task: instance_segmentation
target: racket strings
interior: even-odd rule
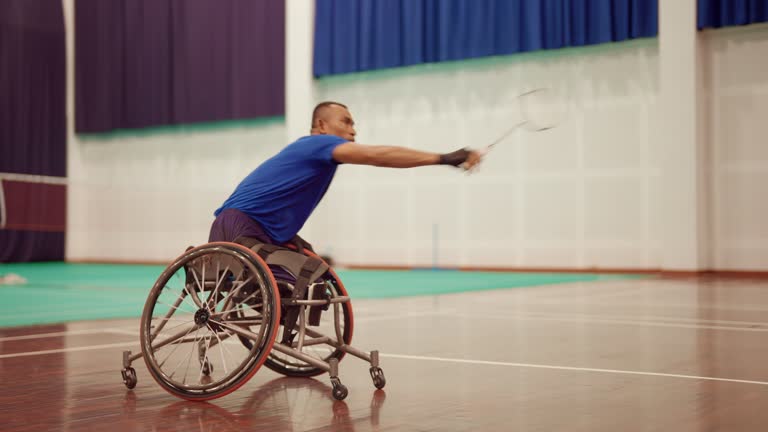
[[[531,131],[542,131],[554,128],[560,124],[564,120],[567,115],[568,105],[564,98],[551,89],[547,88],[539,88],[521,94],[519,98],[520,102],[520,112],[524,128]]]
[[[518,110],[517,119],[512,126],[492,142],[485,147],[481,152],[484,156],[486,154],[497,145],[502,142],[520,128],[533,132],[538,132],[548,130],[556,127],[562,123],[567,116],[568,106],[566,99],[552,89],[543,87],[527,91],[516,96],[516,105]]]

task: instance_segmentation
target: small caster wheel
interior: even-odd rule
[[[213,371],[214,368],[211,362],[206,359],[202,364],[202,374],[206,376],[210,376],[210,375]]]
[[[386,380],[383,371],[380,367],[370,367],[370,372],[373,382],[374,386],[378,389],[384,388],[386,384]]]
[[[137,377],[135,369],[131,367],[125,367],[121,372],[123,378],[123,382],[128,389],[132,389],[136,386],[137,382]]]
[[[347,387],[342,384],[338,383],[340,384],[334,384],[332,392],[333,398],[340,401],[343,400],[347,397],[348,393],[348,391]]]

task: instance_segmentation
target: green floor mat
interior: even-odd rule
[[[0,327],[42,324],[81,320],[140,317],[148,292],[166,266],[136,265],[75,264],[55,262],[42,263],[0,264],[0,275],[14,273],[26,279],[27,283],[16,285],[0,285],[0,292],[5,300],[5,311],[0,316]],[[353,299],[365,299],[446,294],[450,293],[556,284],[563,283],[637,277],[628,275],[533,273],[470,272],[446,270],[373,271],[368,270],[338,270],[339,275]]]

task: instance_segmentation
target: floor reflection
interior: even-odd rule
[[[336,431],[355,431],[359,425],[366,430],[378,426],[380,412],[386,398],[385,390],[374,390],[367,405],[357,405],[352,408],[344,401],[336,401],[331,395],[331,386],[315,379],[281,377],[265,383],[255,390],[235,408],[227,407],[217,401],[205,402],[175,401],[164,407],[144,423],[152,426],[152,430],[197,431],[214,431],[218,432],[252,430],[292,430],[325,429]],[[137,420],[142,417],[142,396],[129,390],[125,395],[124,414],[128,417]],[[355,404],[362,401],[359,392]]]

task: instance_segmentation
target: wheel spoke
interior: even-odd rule
[[[190,292],[189,288],[187,283],[185,281],[184,287],[184,291],[191,297],[197,308],[202,308],[202,304],[196,293],[194,289]],[[194,276],[194,269],[191,269],[191,270]]]
[[[171,351],[159,365],[161,368],[165,363],[181,344],[181,343],[178,342],[174,342],[170,344],[176,346]],[[182,336],[179,340],[184,340],[186,337],[191,331],[195,329],[195,327],[191,327],[187,333]]]
[[[185,360],[190,356],[192,351],[189,352],[191,353],[187,355],[186,358],[184,356],[182,359],[177,365],[171,372],[169,376],[172,378],[175,374],[178,369],[184,361]],[[199,326],[195,331],[195,342],[197,339],[197,333],[199,330]],[[194,341],[193,344],[194,346]],[[186,372],[185,375],[186,377]]]
[[[215,317],[219,317],[227,314],[234,311],[238,310],[244,304],[240,303],[238,305],[231,309],[225,311],[221,311],[214,314],[212,315]],[[263,307],[263,303],[256,303],[258,304],[248,305],[247,306],[252,309],[256,312],[254,308]]]
[[[229,270],[229,266],[227,266],[221,276],[219,280],[218,278],[213,294],[213,296],[208,300],[213,299],[214,304],[210,304],[209,310],[213,312],[215,310],[217,302],[216,300],[218,293],[218,291],[222,281],[223,281]],[[217,262],[217,275],[219,272],[220,264],[221,263]]]
[[[195,338],[192,344],[189,354],[187,355],[187,359],[186,366],[184,370],[184,375],[182,379],[182,384],[186,384],[186,378],[189,371],[189,368],[192,356],[197,347],[197,330],[195,333]],[[201,328],[198,328],[198,332],[199,330]]]
[[[253,276],[250,276],[249,278],[243,281],[235,288],[231,290],[227,296],[223,299],[225,305],[237,292],[238,294],[239,290],[253,279]]]
[[[163,289],[166,290],[179,297],[181,297],[185,300],[183,300],[184,304],[188,304],[190,306],[194,309],[198,309],[197,308],[193,301],[190,303],[188,299],[188,296],[183,292],[179,291],[178,294],[174,291],[174,289],[170,287],[166,284]]]
[[[177,321],[181,321],[181,323],[175,325],[167,328],[163,328],[163,330],[169,331],[177,328],[185,324],[193,323],[193,320],[192,320],[171,319],[168,320]],[[157,336],[157,334],[154,334],[150,336],[153,341]]]
[[[222,322],[216,321],[211,319],[210,321],[225,328],[230,330],[239,335],[254,341],[257,341],[261,339],[260,335],[257,334],[245,329],[243,329],[237,326],[233,326]]]
[[[199,326],[193,324],[189,330],[185,332],[182,330],[158,343],[151,345],[154,350],[159,349],[166,345],[172,343],[176,343],[173,341],[183,340],[192,330],[199,329]]]
[[[194,314],[195,312],[196,311],[191,311],[174,306],[164,302],[164,301],[157,300],[155,304],[160,304],[168,307],[176,311],[179,311],[187,313]]]
[[[207,306],[207,301],[205,298],[205,289],[204,285],[205,283],[205,279],[206,265],[205,260],[203,260],[202,265],[202,273],[201,280],[197,282],[200,289],[200,299],[202,304],[204,308],[208,309]]]
[[[204,375],[203,372],[207,361],[210,369],[210,363],[207,356],[209,347],[210,347],[210,343],[213,338],[209,336],[207,340],[205,349],[203,355],[203,359],[201,362],[200,374],[199,377],[202,382],[202,380]],[[213,371],[209,370],[209,374]],[[205,341],[205,336],[204,339]]]
[[[209,324],[205,323],[208,327],[213,333],[216,338],[217,338],[220,349],[219,349],[224,369],[225,375],[229,373],[228,371],[227,364],[224,357],[223,350],[225,348],[230,355],[231,357],[231,354],[228,349],[224,345],[217,332],[213,331]]]

